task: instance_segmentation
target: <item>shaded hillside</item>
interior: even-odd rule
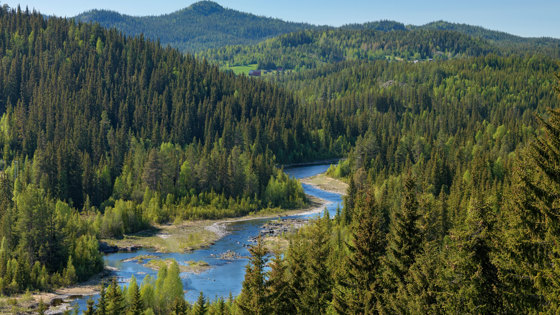
[[[159,39],[162,45],[169,45],[178,49],[183,52],[191,52],[228,45],[247,44],[254,44],[264,39],[286,33],[315,27],[308,24],[287,22],[277,19],[262,17],[225,8],[216,3],[209,1],[201,1],[186,8],[167,15],[137,17],[125,15],[110,11],[102,10],[94,10],[83,13],[75,17],[76,21],[87,22],[96,22],[107,28],[116,28],[126,34],[134,36],[142,34],[147,38],[154,40]]]
[[[464,56],[478,56],[498,51],[484,40],[465,35],[457,32],[436,30],[401,30],[381,31],[377,29],[399,29],[397,24],[388,23],[370,24],[371,29],[360,29],[356,26],[336,29],[308,30],[282,35],[255,45],[245,45],[229,46],[202,52],[198,55],[226,67],[256,64],[259,69],[275,69],[279,67],[296,70],[311,69],[327,64],[344,61],[357,60],[370,61],[384,59],[412,61],[434,59],[442,60]]]
[[[409,29],[441,30],[456,31],[471,36],[484,39],[504,49],[511,51],[528,51],[526,50],[539,51],[557,57],[560,53],[560,40],[558,39],[546,37],[532,38],[522,37],[499,31],[489,30],[479,26],[441,21],[436,21],[420,26],[408,26]]]

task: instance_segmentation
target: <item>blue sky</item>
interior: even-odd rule
[[[222,6],[259,15],[277,17],[285,20],[335,26],[350,23],[357,23],[387,19],[418,25],[437,20],[443,20],[482,26],[490,29],[503,31],[522,36],[546,36],[560,38],[560,0],[554,0],[429,0],[420,1],[412,0],[380,0],[217,0]],[[172,12],[188,6],[197,1],[191,0],[165,0],[161,1],[145,0],[34,0],[0,0],[0,4],[7,4],[13,8],[19,4],[23,7],[35,8],[43,13],[61,16],[73,16],[84,11],[96,8],[108,9],[131,15],[158,15]]]

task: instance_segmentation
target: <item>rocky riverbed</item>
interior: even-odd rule
[[[262,238],[277,237],[294,232],[309,222],[307,219],[279,219],[272,221],[268,222],[263,225],[260,230],[260,235]],[[255,244],[259,236],[255,236],[249,240]]]

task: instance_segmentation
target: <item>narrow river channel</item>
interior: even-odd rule
[[[194,304],[201,290],[211,300],[221,297],[226,298],[231,294],[235,296],[240,293],[245,272],[245,267],[248,262],[247,258],[232,260],[221,259],[220,255],[231,250],[241,257],[247,257],[249,254],[247,246],[252,244],[249,240],[258,235],[263,224],[276,218],[268,219],[259,219],[230,223],[226,225],[228,234],[209,247],[186,253],[156,253],[150,250],[142,250],[131,253],[118,253],[106,255],[104,259],[106,265],[117,269],[115,274],[120,284],[125,286],[131,277],[136,276],[139,285],[146,275],[157,276],[157,272],[135,261],[123,262],[130,258],[142,255],[151,255],[163,258],[173,258],[180,264],[190,261],[204,261],[211,265],[210,269],[199,274],[187,273],[182,273],[183,285],[186,291],[185,299]],[[303,185],[305,193],[328,201],[326,206],[331,216],[335,215],[337,207],[342,207],[342,200],[341,195],[329,192],[304,184]],[[299,179],[316,175],[325,172],[330,165],[315,165],[313,166],[295,167],[284,170],[288,174]],[[89,297],[85,297],[72,302],[80,308],[80,313],[86,309],[86,302]],[[307,214],[303,215],[295,215],[287,218],[310,218],[318,216],[318,214]],[[98,296],[93,297],[96,301]]]

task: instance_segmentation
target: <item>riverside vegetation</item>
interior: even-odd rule
[[[510,40],[506,45],[452,30],[374,30],[355,27],[337,30],[309,30],[282,36],[254,46],[206,52],[224,66],[227,59],[295,68],[296,73],[253,79],[219,71],[218,67],[139,38],[124,38],[117,31],[3,7],[0,11],[0,95],[2,166],[0,193],[0,289],[3,294],[46,289],[86,279],[104,266],[96,244],[100,237],[117,237],[163,222],[236,216],[273,207],[298,208],[306,202],[301,186],[274,165],[344,155],[348,157],[328,173],[349,183],[344,207],[334,218],[322,217],[289,237],[287,250],[269,255],[261,241],[252,248],[241,295],[233,299],[208,302],[203,294],[192,307],[185,302],[177,264],[172,262],[160,268],[158,278],[129,283],[124,293],[115,281],[104,290],[97,304],[90,303],[88,314],[147,313],[242,314],[337,313],[360,314],[391,313],[435,314],[556,313],[560,307],[558,198],[560,113],[557,109],[558,67],[554,40],[539,46]],[[362,39],[380,44],[377,50],[354,44]],[[334,40],[321,39],[328,32]],[[245,60],[253,53],[258,60]],[[410,62],[418,56],[423,62]]]

